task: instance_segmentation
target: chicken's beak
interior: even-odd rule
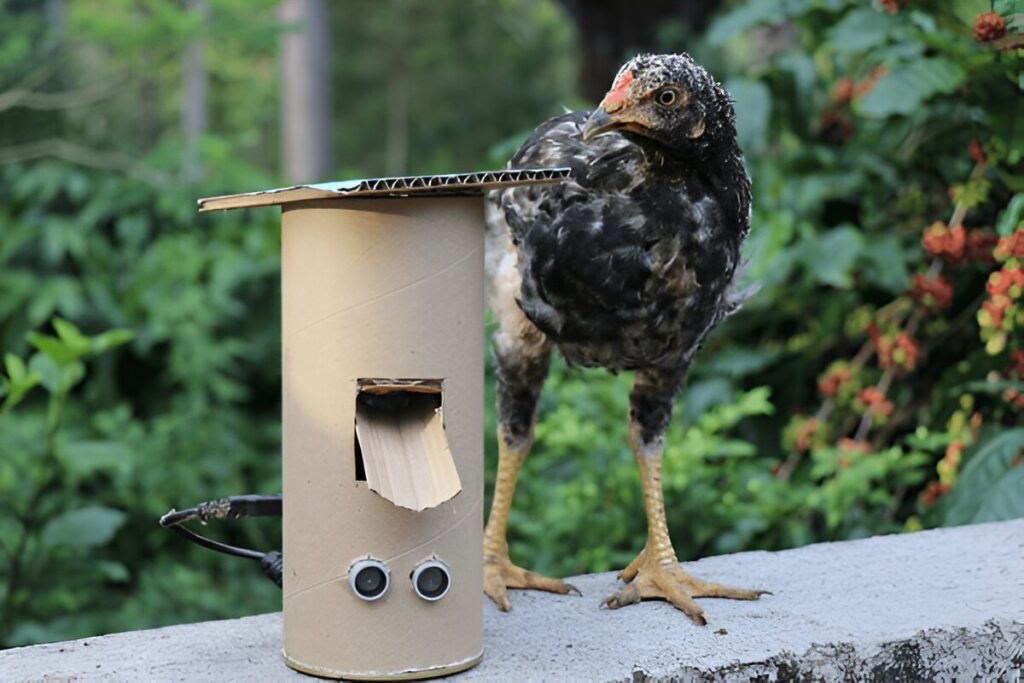
[[[592,113],[582,128],[582,140],[587,141],[596,136],[614,129],[620,126],[620,122],[614,120],[603,107],[598,107]]]

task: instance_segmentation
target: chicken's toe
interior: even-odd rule
[[[503,611],[508,611],[511,607],[507,592],[507,588],[520,589],[535,589],[565,595],[569,594],[580,595],[580,591],[570,584],[562,580],[549,577],[519,567],[506,558],[492,556],[484,559],[484,592]]]

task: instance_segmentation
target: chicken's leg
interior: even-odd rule
[[[514,565],[510,559],[506,535],[509,512],[519,473],[532,444],[537,403],[550,363],[550,345],[540,332],[526,320],[517,304],[518,274],[513,268],[505,278],[498,278],[496,294],[491,303],[501,327],[495,336],[495,362],[497,385],[498,438],[499,460],[493,500],[484,535],[484,591],[502,611],[510,610],[507,588],[536,589],[563,594],[577,591],[565,582],[537,574]]]
[[[606,607],[615,608],[653,598],[667,600],[698,624],[703,625],[708,623],[703,610],[693,599],[700,597],[717,597],[747,600],[755,600],[768,591],[737,588],[692,577],[680,568],[670,537],[666,521],[661,479],[664,438],[674,392],[668,394],[668,412],[664,414],[664,407],[644,401],[653,396],[644,394],[650,386],[642,375],[638,375],[638,386],[634,388],[629,430],[630,441],[640,472],[648,529],[647,541],[644,548],[619,576],[628,585],[604,601]]]
[[[519,472],[530,447],[529,441],[518,449],[511,448],[499,427],[498,433],[499,453],[498,470],[493,501],[484,536],[484,591],[503,612],[511,608],[507,595],[507,588],[536,589],[565,594],[578,591],[569,584],[557,579],[547,577],[514,565],[510,560],[506,536],[508,516]]]

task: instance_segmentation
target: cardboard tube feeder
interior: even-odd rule
[[[511,185],[556,182],[568,176],[568,169],[528,169],[450,175],[376,179],[303,186],[199,200],[200,211],[279,205],[282,209],[283,498],[273,497],[283,514],[283,560],[276,554],[276,576],[283,580],[284,659],[291,668],[318,676],[369,680],[425,678],[453,673],[474,666],[482,656],[482,573],[484,370],[484,243],[483,190]],[[179,512],[167,527],[187,518],[231,517],[231,498],[191,516]]]

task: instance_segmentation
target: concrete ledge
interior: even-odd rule
[[[778,553],[752,552],[703,559],[685,566],[694,575],[775,592],[753,603],[703,599],[711,625],[699,628],[666,604],[649,602],[615,611],[599,610],[598,603],[618,585],[613,573],[572,578],[583,598],[514,592],[512,613],[502,615],[488,603],[485,609],[486,651],[481,665],[450,680],[466,681],[580,680],[599,681],[691,680],[721,681],[773,680],[1020,680],[1024,671],[1024,520],[812,546]],[[0,680],[51,679],[178,680],[187,681],[312,680],[288,669],[280,660],[280,616],[271,615],[187,625],[0,651]]]

